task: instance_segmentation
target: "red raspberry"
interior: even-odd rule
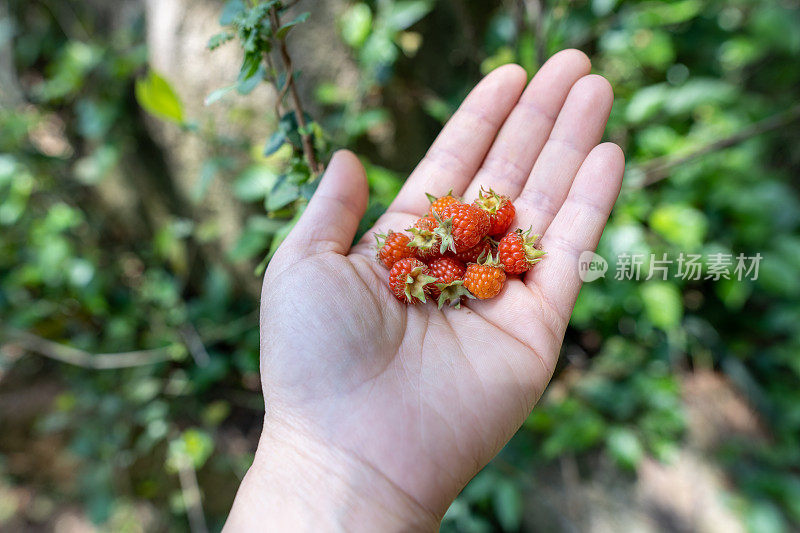
[[[534,247],[534,245],[539,235],[530,235],[530,229],[525,232],[518,228],[517,230],[508,234],[501,239],[498,245],[498,258],[503,265],[505,270],[509,274],[522,274],[531,268],[543,258],[545,252]]]
[[[479,196],[475,201],[473,205],[477,206],[489,215],[490,219],[490,227],[488,234],[492,236],[501,235],[507,232],[511,225],[515,216],[516,212],[515,208],[508,196],[498,194],[491,189],[487,191],[482,187]]]
[[[412,228],[406,230],[413,235],[409,245],[413,250],[418,258],[427,262],[431,261],[442,256],[441,247],[441,238],[435,231],[440,223],[431,215],[426,215],[415,222]]]
[[[411,239],[404,233],[394,232],[390,230],[387,234],[376,234],[377,247],[377,251],[378,258],[386,268],[391,268],[398,260],[409,257],[415,257],[415,250],[408,246]]]
[[[473,263],[478,262],[478,260],[481,256],[485,257],[494,252],[494,244],[491,238],[485,236],[477,245],[465,251],[454,255],[455,258],[460,260],[465,263]]]
[[[429,274],[429,267],[416,258],[404,258],[396,262],[392,267],[389,273],[389,286],[396,298],[408,304],[413,304],[426,301],[426,294],[430,293],[431,284],[437,279]]]
[[[463,263],[456,259],[451,257],[444,257],[429,263],[429,274],[437,278],[431,290],[431,296],[438,299],[438,305],[440,310],[444,304],[448,302],[458,308],[460,304],[462,296],[471,296],[463,286],[463,277],[466,269]]]
[[[441,238],[441,247],[442,253],[448,249],[455,253],[467,250],[478,244],[481,239],[486,236],[490,226],[489,216],[481,209],[469,204],[458,203],[446,206],[439,211],[439,226],[435,231]]]
[[[426,193],[426,195],[431,203],[429,215],[434,215],[439,214],[440,210],[449,205],[460,203],[459,199],[453,196],[452,188],[446,195],[437,198],[430,194]]]
[[[496,260],[490,256],[484,263],[473,263],[468,265],[465,273],[464,282],[464,286],[471,294],[480,299],[485,299],[494,297],[500,292],[506,279],[506,275],[502,267]]]

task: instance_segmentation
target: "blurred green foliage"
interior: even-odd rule
[[[318,161],[326,161],[332,147],[349,146],[364,155],[372,197],[363,232],[393,198],[407,173],[480,74],[507,62],[519,62],[532,76],[544,58],[565,47],[580,47],[615,88],[616,100],[606,137],[624,147],[628,161],[625,187],[597,252],[609,259],[623,253],[663,254],[762,253],[760,277],[753,281],[617,281],[612,274],[585,286],[576,306],[562,356],[562,372],[513,441],[465,490],[445,517],[444,529],[456,531],[517,530],[522,522],[527,479],[564,457],[580,459],[600,453],[631,474],[645,456],[669,462],[681,444],[687,426],[681,383],[688,372],[715,370],[735,385],[757,411],[766,439],[726,439],[715,458],[730,478],[733,504],[752,531],[784,531],[800,527],[800,270],[800,208],[796,179],[800,169],[797,88],[800,84],[800,13],[796,2],[749,0],[670,1],[584,0],[498,4],[423,0],[350,2],[332,24],[359,71],[357,84],[343,87],[328,79],[307,90],[301,126],[289,97],[273,112],[274,132],[265,139],[230,138],[184,110],[181,87],[170,83],[170,73],[148,70],[143,20],[111,31],[90,5],[71,0],[68,18],[48,3],[11,0],[0,34],[18,90],[7,86],[0,118],[0,387],[17,388],[56,382],[58,392],[44,402],[29,439],[58,434],[79,464],[74,482],[38,484],[50,497],[82,503],[92,520],[118,528],[136,502],[147,501],[156,512],[154,529],[186,528],[186,490],[180,471],[196,472],[210,526],[221,525],[252,448],[235,444],[259,425],[257,302],[236,266],[259,274],[312,195],[318,174],[304,150],[307,138]],[[271,25],[268,10],[280,2],[219,4],[221,33],[210,37],[209,49],[237,45],[244,51],[238,80],[221,80],[206,105],[249,93],[262,82],[285,90],[290,77],[275,47],[284,39],[302,39],[306,14],[281,12],[282,24]],[[185,198],[175,189],[163,154],[145,126],[145,113],[167,122],[182,135],[198,137],[209,147],[193,192]],[[196,215],[214,179],[228,187],[247,220],[233,248],[210,253],[216,231]],[[0,478],[11,484],[37,483],[28,471],[2,460]],[[108,183],[127,184],[121,205],[108,199]],[[782,127],[764,132],[746,128],[774,116]],[[0,437],[0,459],[22,446]],[[19,355],[20,348],[61,362]],[[124,368],[98,371],[101,360]],[[297,84],[308,80],[295,70]]]

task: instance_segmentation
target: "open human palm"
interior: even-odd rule
[[[580,287],[577,260],[583,250],[594,250],[619,190],[624,164],[622,152],[615,144],[599,144],[614,97],[608,81],[590,73],[589,60],[579,51],[567,50],[552,57],[528,84],[524,70],[514,64],[501,67],[486,76],[464,100],[386,212],[358,244],[350,246],[367,204],[368,187],[362,166],[352,153],[336,153],[305,213],[271,261],[265,277],[261,309],[262,375],[266,406],[264,434],[257,458],[274,471],[279,456],[263,452],[283,443],[294,447],[293,455],[316,465],[314,478],[324,485],[327,471],[349,490],[359,486],[364,500],[391,515],[417,514],[417,521],[435,523],[468,480],[493,457],[521,425],[551,378],[571,311]],[[483,185],[511,197],[518,211],[515,225],[542,234],[541,245],[548,255],[521,279],[510,278],[497,298],[490,300],[470,300],[460,309],[400,303],[387,287],[387,270],[376,261],[373,233],[407,229],[429,206],[425,191],[439,196],[451,190],[471,201]]]

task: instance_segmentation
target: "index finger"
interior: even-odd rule
[[[428,210],[429,205],[425,192],[438,196],[446,194],[451,188],[457,196],[463,194],[484,159],[500,128],[518,100],[526,84],[527,78],[525,71],[519,65],[504,65],[489,73],[469,94],[456,112],[447,123],[422,160],[409,177],[387,211],[415,214],[422,214]]]

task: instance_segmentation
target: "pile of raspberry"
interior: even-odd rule
[[[389,270],[389,287],[399,300],[412,305],[432,298],[436,300],[440,309],[446,304],[459,308],[463,297],[483,299],[495,297],[501,290],[508,276],[523,274],[541,260],[546,253],[535,246],[539,235],[518,229],[509,232],[517,211],[508,197],[482,188],[478,197],[471,205],[450,194],[438,198],[428,194],[431,204],[429,212],[404,232],[390,232],[376,235],[378,260]]]

